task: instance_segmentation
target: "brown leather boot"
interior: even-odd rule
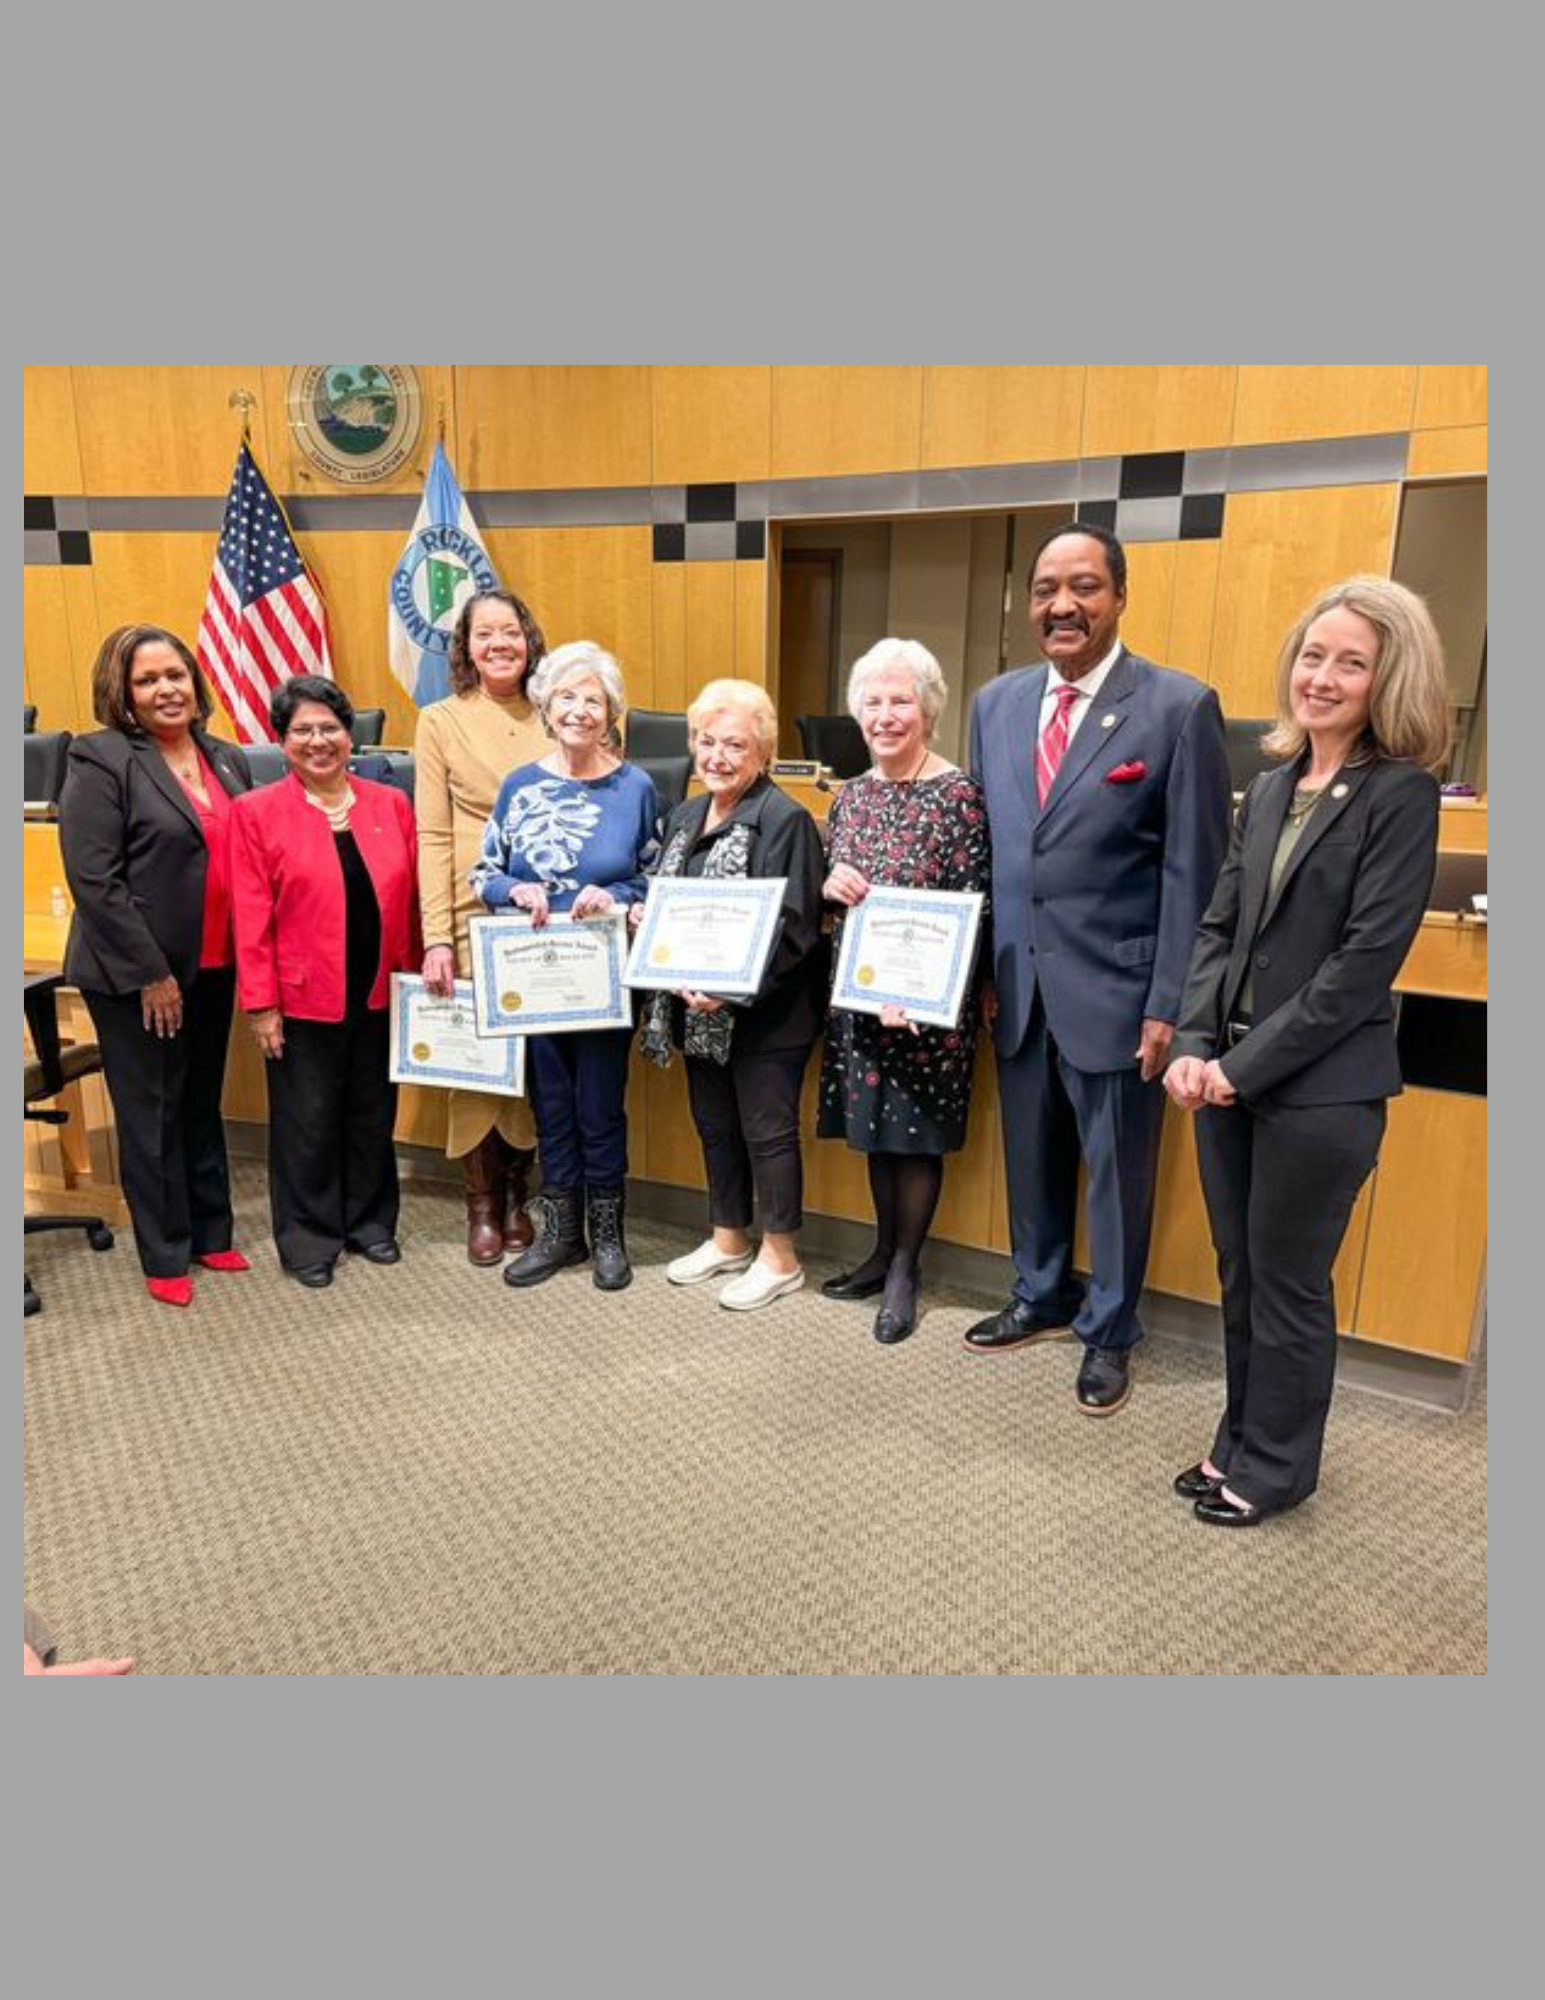
[[[506,1250],[518,1253],[530,1247],[534,1239],[533,1225],[524,1208],[529,1194],[528,1174],[535,1157],[533,1153],[512,1147],[501,1139],[505,1178],[503,1221],[503,1243]]]
[[[498,1132],[491,1131],[474,1149],[462,1157],[467,1215],[467,1256],[474,1265],[489,1266],[502,1262],[505,1246],[503,1224],[506,1176]]]

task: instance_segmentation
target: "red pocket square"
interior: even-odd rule
[[[1139,781],[1147,776],[1147,766],[1141,759],[1119,764],[1106,773],[1105,782],[1113,784],[1125,784]]]

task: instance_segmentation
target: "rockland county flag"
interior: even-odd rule
[[[389,653],[393,674],[419,708],[450,694],[448,655],[452,626],[467,596],[498,588],[498,580],[442,447],[437,442],[418,516],[389,585]]]
[[[244,437],[238,455],[197,638],[197,658],[218,689],[242,743],[272,741],[273,734],[268,718],[270,695],[280,683],[299,673],[333,677],[324,600],[294,543],[287,518],[263,476]]]

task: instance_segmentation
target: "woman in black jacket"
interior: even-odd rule
[[[1365,575],[1325,591],[1295,624],[1278,659],[1277,724],[1263,743],[1284,765],[1253,780],[1238,813],[1229,852],[1199,932],[1164,1084],[1178,1106],[1197,1110],[1198,1157],[1222,1287],[1228,1403],[1209,1454],[1173,1481],[1204,1522],[1246,1527],[1305,1500],[1315,1489],[1335,1373],[1336,1323],[1331,1274],[1359,1191],[1377,1160],[1389,1097],[1401,1091],[1391,990],[1424,914],[1435,866],[1441,772],[1452,730],[1440,642],[1424,603],[1402,585]]]
[[[799,1104],[804,1071],[822,1022],[826,981],[821,933],[822,844],[815,821],[766,776],[777,742],[777,715],[765,690],[747,680],[721,679],[708,682],[688,711],[689,738],[704,795],[685,800],[666,820],[657,875],[724,878],[786,878],[780,928],[756,996],[748,1003],[690,990],[655,995],[643,1021],[642,1046],[663,1067],[674,1044],[684,1048],[689,1100],[704,1153],[712,1234],[697,1249],[671,1262],[665,1275],[675,1285],[691,1285],[728,1274],[719,1302],[731,1310],[757,1310],[804,1285],[795,1240],[803,1218]],[[754,1189],[763,1230],[755,1255],[749,1237]],[[641,904],[629,916],[635,926],[644,913]]]
[[[105,638],[93,669],[93,708],[102,729],[72,741],[60,810],[61,854],[75,905],[64,963],[64,978],[81,991],[93,1021],[115,1114],[122,1181],[148,1290],[161,1302],[185,1306],[192,1301],[191,1261],[219,1271],[249,1268],[233,1244],[229,1176],[220,1107],[234,990],[228,858],[229,800],[251,788],[243,752],[206,734],[213,699],[196,660],[181,638],[155,625],[118,627]]]

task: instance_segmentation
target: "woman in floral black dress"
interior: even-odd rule
[[[878,1017],[834,1008],[829,1015],[820,1089],[818,1135],[841,1138],[866,1156],[877,1225],[876,1246],[862,1264],[822,1285],[827,1297],[858,1300],[883,1295],[873,1332],[882,1345],[905,1340],[915,1326],[919,1283],[918,1260],[942,1190],[943,1156],[964,1144],[977,1033],[974,995],[969,994],[954,1029],[920,1027],[898,1006],[887,1006]],[[930,742],[948,692],[937,660],[916,641],[886,638],[858,660],[850,677],[848,702],[869,746],[874,768],[845,787],[832,809],[825,899],[847,908],[861,901],[871,885],[987,893],[990,870],[989,837],[983,795],[974,780],[934,752]],[[840,950],[841,915],[833,950]]]

